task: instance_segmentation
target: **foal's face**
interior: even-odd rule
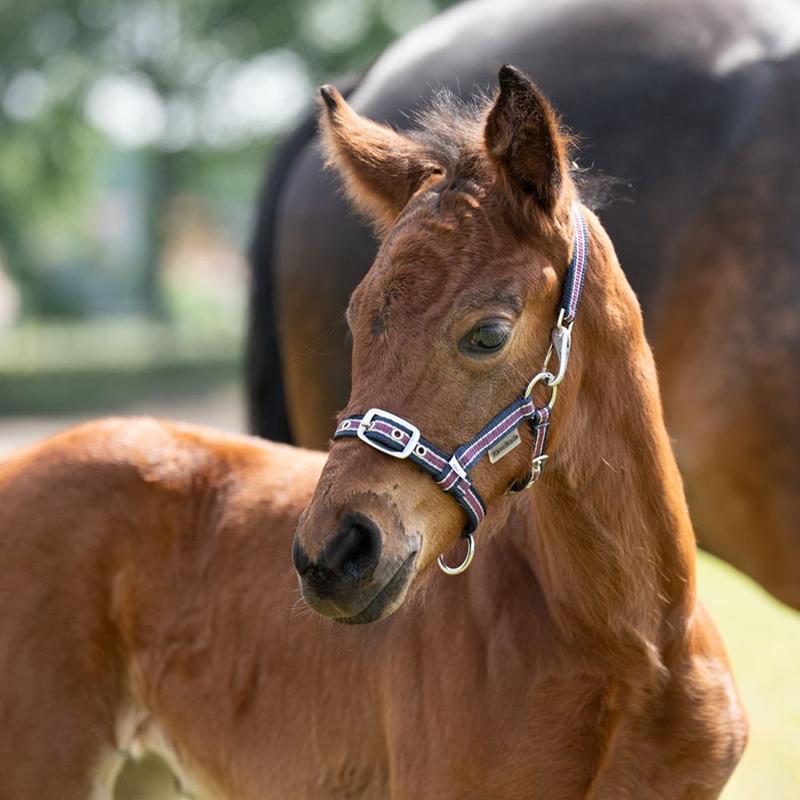
[[[404,176],[364,175],[366,159],[356,166],[356,175],[345,173],[354,194],[384,192],[378,213],[388,216],[389,227],[372,268],[352,296],[347,316],[353,339],[352,392],[345,414],[362,414],[373,406],[398,415],[420,428],[424,437],[450,452],[473,436],[492,416],[519,396],[543,359],[553,321],[568,245],[557,233],[556,209],[537,194],[537,230],[549,229],[550,235],[520,236],[516,188],[503,186],[504,175],[492,173],[490,127],[503,101],[521,103],[515,93],[536,91],[515,72],[503,86],[487,122],[486,142],[490,150],[480,182],[470,181],[465,192],[453,187],[452,178],[402,152],[406,173],[417,170],[417,177],[394,198]],[[465,526],[464,511],[413,463],[385,456],[355,438],[335,442],[314,497],[298,529],[293,551],[305,598],[314,610],[343,622],[369,622],[388,615],[402,603],[413,577],[451,547]],[[491,514],[497,498],[528,470],[531,450],[528,433],[522,429],[523,443],[493,465],[484,458],[471,475]],[[376,135],[375,127],[354,127],[356,118],[337,96],[327,97],[332,151],[364,146],[364,135]],[[557,137],[550,110],[537,105],[536,130]],[[411,144],[397,134],[380,128],[381,135],[401,138],[385,151],[394,153]],[[355,156],[349,151],[338,156],[351,164]],[[528,101],[545,102],[537,93],[526,97]]]

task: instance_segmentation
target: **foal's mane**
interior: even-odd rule
[[[414,126],[404,133],[423,146],[430,155],[444,170],[449,180],[446,188],[472,195],[486,177],[484,172],[488,166],[481,157],[483,133],[486,117],[496,97],[487,90],[479,89],[467,100],[444,87],[438,87],[424,104],[416,108],[409,116]],[[625,197],[621,189],[630,187],[625,181],[602,173],[591,167],[581,167],[572,158],[580,143],[580,138],[561,123],[561,133],[569,149],[570,174],[584,205],[595,211]]]
[[[408,135],[419,142],[437,163],[441,165],[453,185],[468,184],[483,177],[480,154],[485,119],[493,99],[483,90],[466,101],[448,89],[441,87],[435,90],[431,98],[412,113],[413,128]]]

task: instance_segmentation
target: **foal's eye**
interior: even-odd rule
[[[488,355],[501,349],[507,342],[511,332],[511,327],[508,322],[501,320],[490,320],[482,322],[471,330],[460,342],[459,347],[461,351],[471,355]]]

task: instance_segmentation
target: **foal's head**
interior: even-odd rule
[[[353,295],[346,315],[353,338],[352,391],[345,414],[361,414],[376,406],[414,423],[429,440],[450,451],[473,436],[495,413],[518,397],[544,358],[572,245],[571,208],[575,195],[567,164],[567,140],[547,99],[525,76],[511,67],[501,68],[497,98],[470,108],[444,97],[420,118],[419,129],[405,135],[358,116],[332,87],[324,87],[321,125],[330,163],[338,169],[355,204],[378,225],[383,238],[375,262]],[[414,575],[451,547],[465,527],[465,513],[425,472],[407,460],[392,459],[353,438],[334,443],[313,499],[297,531],[293,552],[305,598],[316,611],[344,622],[369,622],[388,615],[401,604]],[[508,486],[524,477],[531,463],[530,433],[522,427],[523,442],[494,464],[484,458],[472,474],[490,515]]]

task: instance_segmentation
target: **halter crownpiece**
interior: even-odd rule
[[[500,412],[471,439],[448,454],[422,436],[419,428],[401,417],[378,408],[369,409],[365,414],[347,416],[340,421],[334,433],[334,440],[350,437],[357,438],[385,455],[400,459],[408,459],[430,474],[443,491],[451,495],[467,514],[467,525],[462,534],[468,538],[468,553],[462,564],[454,568],[448,567],[440,555],[438,564],[448,574],[458,574],[468,568],[474,553],[474,532],[486,516],[485,505],[470,477],[470,471],[486,453],[493,464],[520,442],[518,428],[527,420],[531,426],[533,449],[530,471],[524,479],[513,484],[508,491],[521,491],[529,487],[537,480],[548,457],[545,450],[552,409],[555,403],[558,387],[566,374],[571,342],[571,330],[581,297],[587,264],[588,238],[586,225],[579,204],[575,203],[572,216],[574,232],[572,257],[566,274],[556,325],[551,332],[551,343],[542,368],[528,384],[522,396]],[[545,405],[537,408],[531,395],[534,387],[541,382],[550,388],[550,397]],[[557,372],[548,371],[548,363],[555,352],[558,362]]]

